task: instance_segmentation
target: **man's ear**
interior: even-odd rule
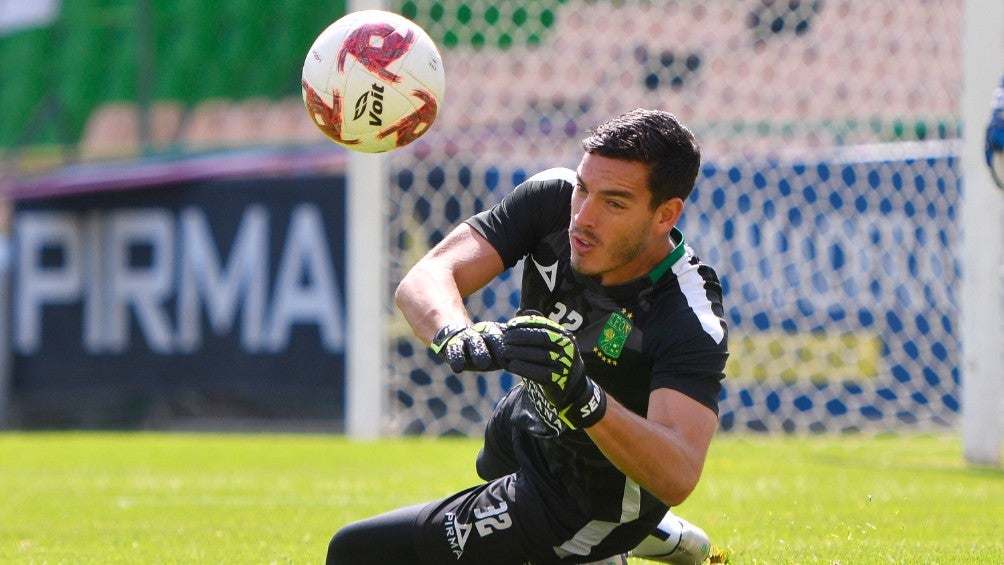
[[[667,234],[677,223],[681,217],[684,206],[683,200],[679,198],[670,198],[659,205],[656,210],[655,215],[656,222],[654,227],[660,235]]]

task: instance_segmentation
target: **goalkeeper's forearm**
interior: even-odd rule
[[[645,418],[632,412],[612,398],[608,398],[607,407],[603,418],[584,430],[610,461],[632,480],[671,507],[682,503],[696,487],[702,471],[708,447],[718,420],[712,414],[709,420],[703,415],[698,415],[696,425],[687,429],[672,428]]]
[[[442,272],[420,262],[407,273],[398,286],[395,293],[395,301],[398,308],[411,327],[415,335],[426,345],[430,344],[437,331],[446,324],[468,325],[471,320],[455,283],[451,276],[443,276]]]
[[[466,325],[472,321],[463,302],[463,298],[477,291],[504,271],[504,266],[500,256],[487,241],[467,224],[461,224],[412,267],[399,284],[395,293],[396,304],[412,328],[414,332],[425,344],[429,344],[439,329],[448,324]]]

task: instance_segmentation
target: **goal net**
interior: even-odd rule
[[[704,166],[680,226],[698,255],[717,268],[724,286],[731,352],[721,403],[722,429],[802,432],[953,427],[960,412],[960,345],[957,289],[959,281],[960,120],[962,0],[874,2],[869,0],[566,1],[508,2],[444,0],[391,2],[387,6],[419,22],[441,46],[447,73],[447,97],[432,131],[391,158],[390,282],[398,281],[414,262],[461,220],[492,205],[525,178],[547,167],[577,165],[583,133],[598,122],[638,106],[664,108],[678,115],[703,143]],[[400,315],[390,311],[390,405],[385,426],[390,433],[479,434],[492,407],[516,378],[506,373],[455,376],[417,341]],[[517,310],[520,272],[510,272],[466,301],[476,319],[507,319]]]

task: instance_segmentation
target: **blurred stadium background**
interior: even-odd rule
[[[7,209],[8,350],[0,412],[7,427],[143,427],[285,424],[343,430],[347,342],[345,272],[357,267],[345,258],[347,153],[325,139],[307,117],[300,98],[299,69],[314,36],[349,9],[377,4],[416,20],[440,45],[447,72],[447,98],[431,132],[387,161],[386,246],[380,251],[384,371],[371,369],[382,397],[372,419],[381,434],[477,435],[493,404],[513,382],[512,375],[451,376],[412,336],[390,301],[394,281],[457,222],[497,201],[513,186],[542,168],[576,165],[582,134],[598,121],[640,105],[670,109],[692,128],[703,143],[705,165],[681,226],[694,248],[723,275],[733,351],[721,404],[722,430],[777,432],[957,430],[961,412],[961,160],[966,7],[992,5],[975,0],[744,0],[734,1],[548,0],[517,2],[405,0],[384,2],[201,0],[0,0],[0,181]],[[511,273],[467,301],[476,318],[506,319],[517,307],[519,273]],[[1000,54],[988,57],[990,86],[999,76]]]

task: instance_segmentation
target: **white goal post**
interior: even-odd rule
[[[380,435],[387,391],[386,342],[387,250],[386,217],[389,172],[386,154],[365,154],[353,152],[349,157],[347,180],[347,266],[347,324],[345,418],[347,435],[361,439],[375,438]]]
[[[964,242],[962,253],[963,286],[960,302],[962,321],[962,439],[965,459],[971,464],[1000,466],[1004,405],[1004,267],[1004,195],[998,190],[990,176],[984,158],[984,138],[992,92],[1004,72],[1004,5],[998,0],[966,0],[963,39],[963,84],[962,111],[964,131],[962,223]]]

